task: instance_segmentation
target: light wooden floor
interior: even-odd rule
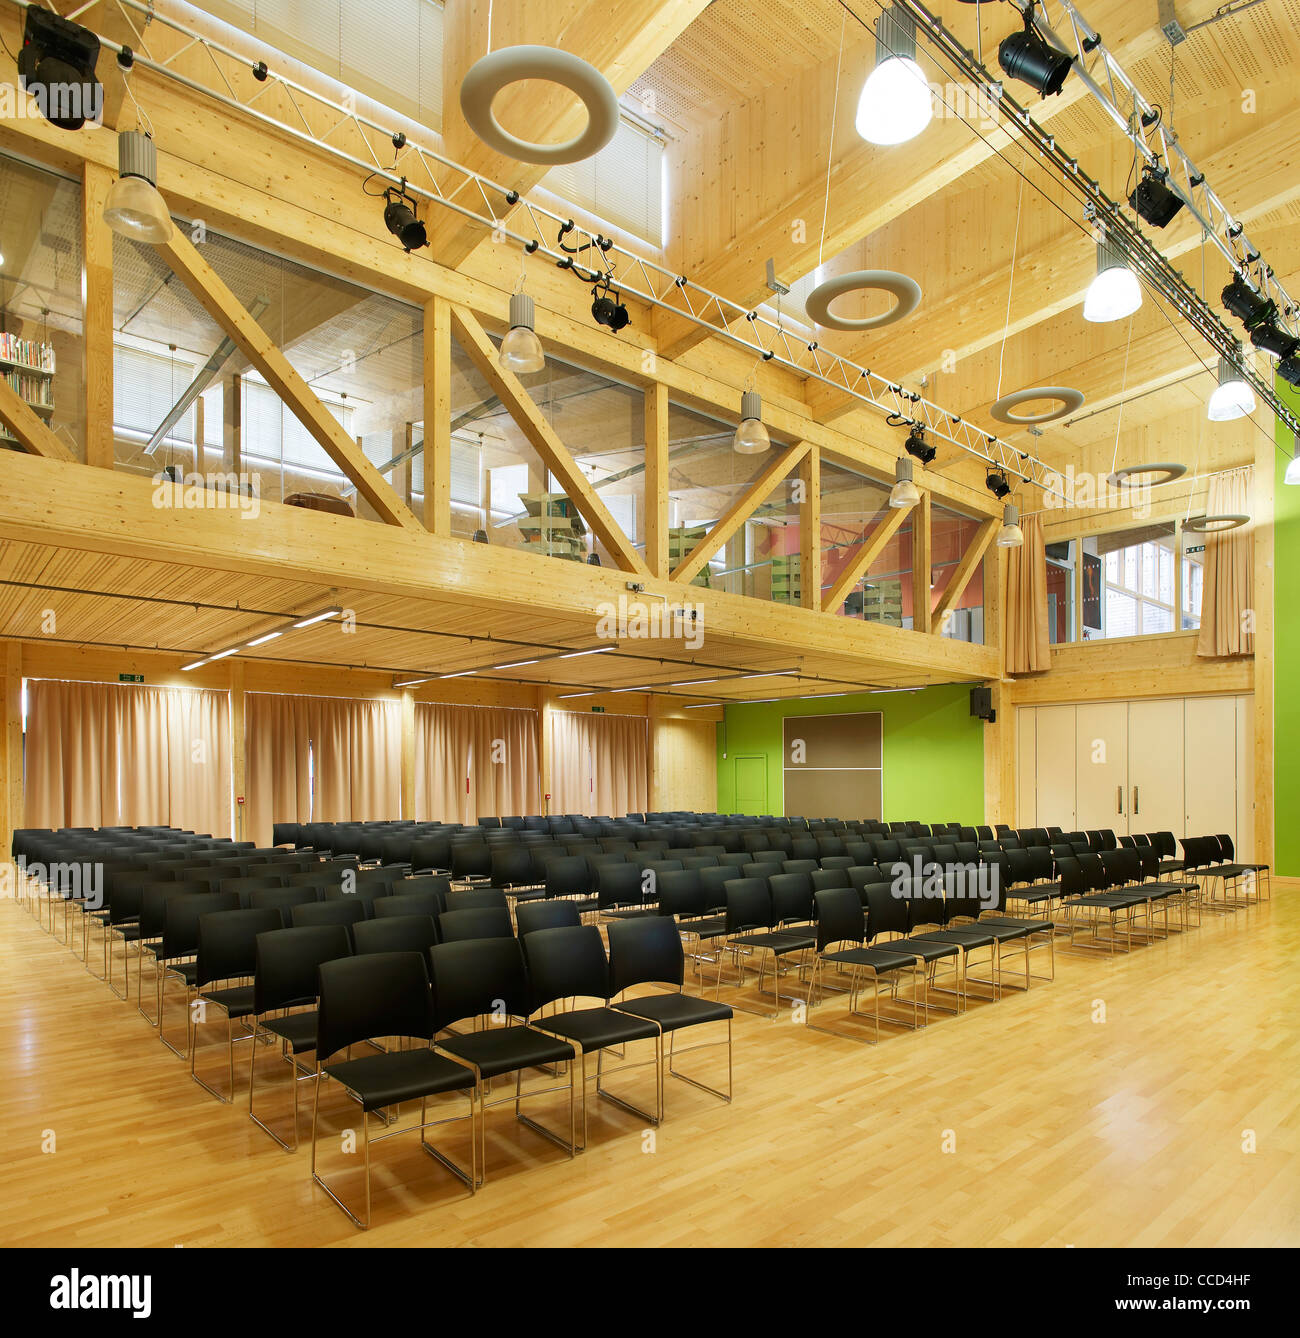
[[[489,1181],[474,1200],[407,1137],[376,1148],[375,1227],[359,1233],[309,1180],[307,1148],[289,1156],[250,1123],[242,1105],[222,1107],[201,1090],[131,1007],[117,1001],[11,900],[0,904],[0,1241],[6,1244],[73,1245],[815,1245],[1294,1246],[1300,1243],[1300,893],[1276,882],[1274,901],[1112,961],[1058,956],[1057,981],[914,1034],[895,1034],[874,1048],[743,1015],[736,1020],[736,1101],[729,1107],[681,1083],[668,1082],[668,1119],[648,1153],[637,1120],[602,1104],[589,1150],[574,1161],[515,1123],[506,1107],[489,1116]],[[58,1150],[41,1152],[49,1129]],[[1242,1151],[1249,1130],[1257,1151]]]

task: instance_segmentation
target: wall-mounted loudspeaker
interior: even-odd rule
[[[970,695],[970,716],[984,720],[988,723],[994,723],[996,719],[996,713],[992,706],[992,696],[991,689],[984,687],[971,688]]]

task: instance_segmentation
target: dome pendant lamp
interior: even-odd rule
[[[768,450],[771,444],[769,433],[762,421],[762,403],[758,391],[743,391],[741,405],[741,420],[733,439],[733,449],[740,454],[759,454]]]
[[[110,191],[103,213],[104,220],[113,232],[129,239],[157,245],[169,240],[173,227],[167,207],[156,187],[157,163],[155,146],[149,135],[139,130],[118,133],[119,178]]]
[[[856,132],[867,142],[883,146],[896,145],[915,138],[927,127],[933,117],[933,97],[924,73],[916,60],[916,23],[911,14],[895,4],[882,13],[877,23],[876,65],[863,86],[855,118]]]

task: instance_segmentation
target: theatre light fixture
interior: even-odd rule
[[[1003,39],[998,50],[999,65],[1007,76],[1027,83],[1043,97],[1053,94],[1059,94],[1073,64],[1073,57],[1051,45],[1034,27],[1035,4],[1032,0],[1023,11],[1024,27],[1021,32],[1014,33]]]

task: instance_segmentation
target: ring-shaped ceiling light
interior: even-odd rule
[[[477,60],[464,77],[459,93],[464,119],[483,142],[496,151],[519,161],[543,165],[570,164],[593,156],[613,139],[619,124],[618,100],[610,82],[592,65],[571,53],[539,45],[520,45],[500,49]],[[587,109],[587,125],[577,137],[558,144],[542,144],[519,139],[505,130],[492,112],[494,100],[506,86],[525,80],[538,80],[561,85],[578,96]]]
[[[1224,514],[1194,516],[1183,521],[1182,530],[1196,533],[1215,534],[1234,530],[1250,523],[1251,517],[1243,513],[1222,513]]]
[[[999,421],[1018,426],[1041,424],[1056,421],[1076,411],[1084,402],[1085,398],[1082,392],[1070,387],[1043,386],[1027,388],[1002,397],[993,404],[989,411],[991,416]],[[1042,400],[1056,400],[1060,407],[1035,413],[1017,414],[1013,411],[1020,405]]]
[[[891,324],[911,314],[921,302],[922,291],[918,284],[908,276],[891,271],[873,270],[852,272],[826,280],[811,291],[805,301],[805,312],[816,325],[843,331],[867,331]],[[831,304],[846,293],[876,289],[890,293],[897,299],[895,306],[881,315],[863,319],[852,319],[834,315],[830,310]]]
[[[1187,466],[1176,462],[1156,462],[1148,464],[1128,465],[1109,474],[1107,481],[1110,486],[1118,488],[1126,486],[1131,479],[1150,475],[1154,476],[1147,480],[1148,485],[1153,487],[1166,485],[1184,476],[1187,472]]]

